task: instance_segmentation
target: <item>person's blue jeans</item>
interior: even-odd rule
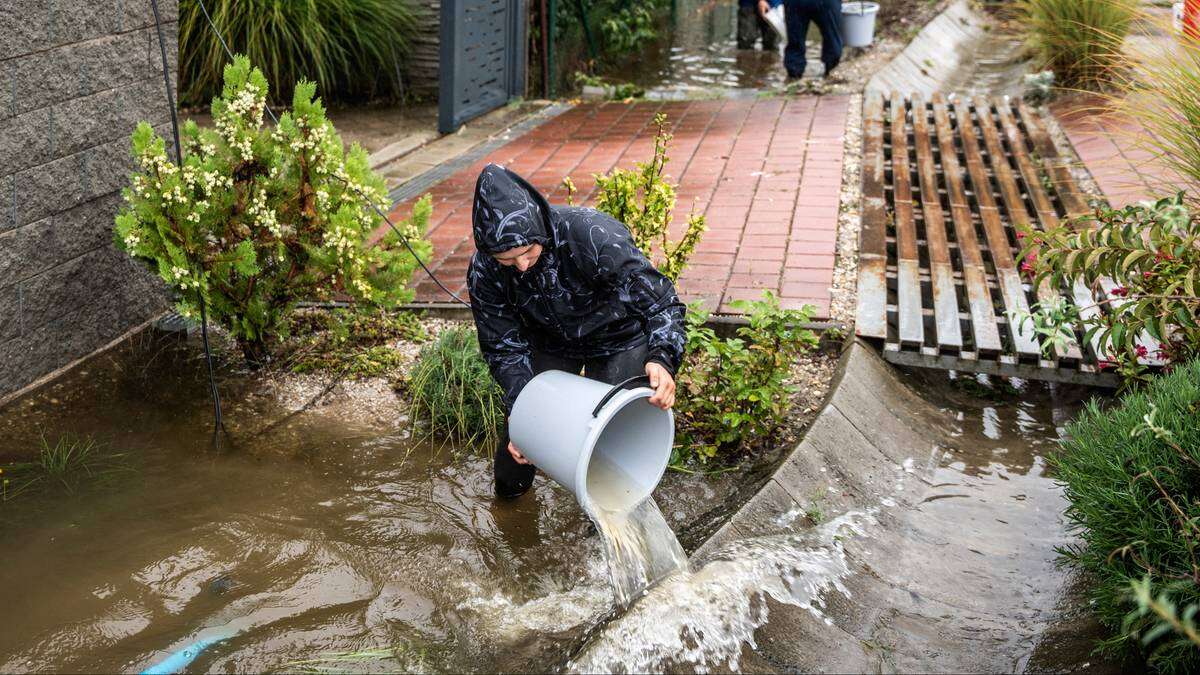
[[[784,10],[788,42],[785,49],[784,64],[789,77],[798,78],[803,76],[806,66],[805,41],[810,21],[816,22],[822,37],[821,57],[827,75],[839,64],[843,48],[843,43],[840,31],[841,0],[784,0]]]

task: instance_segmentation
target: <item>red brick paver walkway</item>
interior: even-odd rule
[[[672,102],[609,103],[578,106],[514,140],[430,189],[435,207],[429,233],[435,249],[431,268],[451,288],[465,293],[465,274],[473,247],[470,229],[472,192],[477,174],[488,161],[502,164],[525,176],[555,204],[565,200],[562,178],[570,175],[578,188],[576,203],[592,204],[593,175],[648,159],[653,151],[654,114],[664,112],[674,137],[670,145],[667,171],[680,186],[674,231],[679,232],[691,208],[706,215],[708,229],[678,287],[685,301],[701,300],[710,309],[729,313],[731,301],[760,297],[764,288],[777,292],[786,306],[815,305],[817,317],[828,318],[833,269],[848,97],[830,96],[805,98]],[[447,300],[429,279],[417,279],[417,302],[434,302]],[[393,219],[408,216],[412,202],[398,204],[392,214]]]
[[[1184,183],[1175,173],[1155,161],[1154,154],[1146,148],[1139,145],[1139,140],[1149,133],[1138,121],[1117,113],[1104,112],[1095,100],[1086,99],[1064,102],[1051,106],[1053,111],[1083,164],[1095,180],[1112,207],[1119,208],[1141,201],[1160,198],[1178,191]]]

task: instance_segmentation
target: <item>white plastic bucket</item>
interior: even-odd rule
[[[857,47],[866,47],[872,44],[874,35],[876,18],[879,8],[879,4],[874,2],[849,1],[843,3],[840,26],[844,46]]]
[[[783,5],[781,4],[768,10],[764,15],[765,20],[771,27],[780,39],[786,44],[787,36],[786,30],[785,11]]]
[[[653,391],[646,387],[623,389],[634,380],[614,386],[561,371],[550,370],[537,375],[524,387],[513,406],[509,421],[509,437],[526,458],[553,479],[571,491],[586,511],[591,512],[596,507],[609,511],[627,511],[651,495],[667,468],[674,439],[673,414],[648,403]]]

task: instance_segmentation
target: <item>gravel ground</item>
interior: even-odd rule
[[[855,315],[859,234],[861,227],[861,185],[863,124],[862,119],[862,94],[854,94],[850,103],[844,139],[844,155],[837,242],[837,250],[830,310],[832,319],[842,324],[850,333]]]

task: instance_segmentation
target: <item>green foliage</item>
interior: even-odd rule
[[[1187,198],[1194,207],[1200,207],[1200,99],[1200,39],[1179,36],[1178,41],[1170,41],[1167,49],[1131,61],[1128,69],[1131,74],[1124,80],[1125,90],[1116,107],[1139,123],[1147,132],[1138,133],[1135,140],[1155,155],[1155,162],[1167,168],[1177,178],[1175,185],[1161,186],[1166,192],[1189,188]]]
[[[1156,597],[1152,595],[1152,578],[1145,577],[1140,581],[1131,582],[1131,591],[1137,604],[1136,609],[1128,614],[1123,625],[1124,630],[1148,618],[1157,622],[1141,634],[1142,645],[1152,646],[1167,634],[1172,633],[1176,637],[1163,640],[1156,649],[1186,654],[1200,649],[1200,628],[1195,621],[1200,609],[1200,603],[1193,603],[1186,606],[1181,613],[1172,598],[1172,590],[1186,592],[1186,582],[1172,583]]]
[[[397,99],[402,95],[401,64],[409,49],[415,26],[410,2],[400,0],[204,0],[214,23],[233,51],[248,55],[252,63],[261,64],[270,88],[283,101],[291,100],[293,85],[302,80],[315,81],[327,97],[342,100],[385,98]],[[201,105],[221,91],[221,75],[227,56],[196,0],[181,0],[179,11],[179,91],[182,105]]]
[[[1048,279],[1056,288],[1078,279],[1095,288],[1103,278],[1115,284],[1103,302],[1109,311],[1091,313],[1090,317],[1080,317],[1080,308],[1068,311],[1062,307],[1038,306],[1035,325],[1042,334],[1063,337],[1064,327],[1080,321],[1086,330],[1083,342],[1088,345],[1096,335],[1101,349],[1127,373],[1136,374],[1139,355],[1147,355],[1143,332],[1162,344],[1162,357],[1176,362],[1200,355],[1200,219],[1185,206],[1180,195],[1150,204],[1132,205],[1120,210],[1097,209],[1094,226],[1090,218],[1042,233],[1026,229],[1023,235],[1030,241],[1024,252],[1035,275],[1034,286]]]
[[[10,500],[31,489],[56,486],[72,493],[86,481],[105,480],[127,469],[121,462],[123,454],[105,452],[100,444],[90,437],[82,437],[72,434],[61,434],[53,444],[43,435],[41,439],[38,455],[35,461],[14,463],[0,468],[0,502]]]
[[[476,334],[472,327],[460,327],[446,330],[434,341],[421,350],[405,388],[412,402],[413,423],[423,424],[426,436],[465,443],[469,447],[480,447],[490,452],[499,441],[506,421],[502,392],[493,379],[481,355]]]
[[[418,317],[410,312],[389,312],[359,308],[330,311],[317,310],[293,313],[288,322],[291,339],[280,359],[291,372],[328,372],[351,378],[394,375],[403,364],[402,356],[391,345],[397,341],[421,342],[427,339],[427,334]]]
[[[675,282],[685,268],[706,228],[704,216],[696,213],[689,214],[684,234],[673,242],[670,237],[672,214],[677,200],[676,187],[668,181],[663,172],[668,161],[667,148],[672,136],[666,130],[666,116],[660,113],[653,120],[657,126],[654,153],[649,162],[639,162],[633,170],[614,168],[609,175],[595,175],[597,194],[596,208],[610,215],[627,226],[637,245],[666,277]],[[567,178],[564,183],[571,194],[575,187]]]
[[[601,27],[605,48],[620,54],[632,54],[659,36],[655,24],[655,14],[646,3],[630,4],[626,5],[607,14],[602,20]]]
[[[817,335],[800,325],[810,320],[813,308],[807,305],[802,310],[783,310],[773,293],[765,291],[763,300],[735,303],[735,308],[746,314],[749,324],[738,328],[734,337],[722,338],[705,325],[708,313],[694,306],[688,313],[688,353],[677,377],[680,394],[676,403],[679,425],[679,441],[671,464],[695,460],[705,462],[721,451],[737,450],[757,441],[767,440],[785,421],[794,389],[787,381],[796,357],[818,345]]]
[[[389,208],[385,182],[369,169],[366,152],[356,145],[346,152],[310,82],[297,84],[291,112],[284,112],[275,130],[262,126],[267,84],[264,76],[242,56],[225,69],[225,90],[212,106],[215,129],[203,129],[189,121],[181,131],[185,154],[181,166],[169,160],[165,143],[146,122],[139,125],[131,140],[138,169],[123,193],[127,204],[116,217],[114,237],[119,248],[149,264],[176,293],[179,312],[195,318],[202,297],[212,318],[230,330],[252,366],[263,363],[296,301],[347,296],[360,303],[389,308],[412,299],[407,283],[417,263],[391,231],[375,246],[369,240],[383,221],[372,207]],[[428,256],[431,246],[422,239],[431,209],[429,197],[418,202],[411,218],[400,227],[422,256]]]
[[[1135,0],[1019,0],[1028,41],[1040,69],[1052,70],[1059,84],[1065,87],[1100,89],[1112,83],[1122,62],[1122,48],[1137,8]]]
[[[1161,631],[1159,617],[1141,610],[1129,590],[1134,582],[1145,584],[1145,597],[1159,597],[1167,591],[1178,606],[1192,607],[1200,600],[1200,427],[1200,360],[1194,360],[1156,378],[1141,390],[1125,395],[1117,405],[1107,409],[1094,400],[1067,430],[1060,450],[1050,461],[1070,503],[1065,515],[1080,535],[1080,541],[1061,550],[1064,560],[1091,579],[1090,600],[1100,620],[1119,633],[1101,646],[1114,651],[1142,646],[1152,668],[1170,673],[1195,672],[1200,666],[1200,649]]]

